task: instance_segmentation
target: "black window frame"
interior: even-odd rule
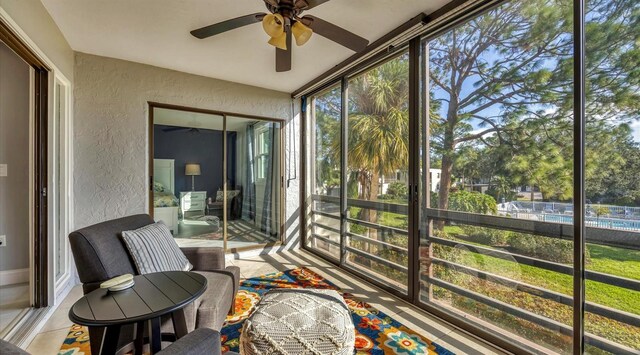
[[[382,289],[431,313],[474,336],[478,337],[508,351],[517,353],[534,351],[519,344],[494,335],[492,332],[471,325],[438,308],[421,303],[418,296],[419,289],[416,271],[419,241],[418,224],[419,202],[419,181],[420,175],[418,159],[420,110],[420,65],[421,43],[492,9],[513,0],[497,0],[493,1],[474,0],[470,1],[455,1],[423,19],[423,23],[437,22],[441,17],[445,17],[460,4],[472,4],[456,14],[455,21],[445,21],[432,29],[372,56],[376,60],[368,60],[345,71],[342,75],[308,92],[303,91],[326,79],[331,74],[337,72],[336,67],[294,92],[293,97],[300,97],[302,111],[301,142],[302,172],[300,200],[301,204],[301,236],[303,248],[316,255]],[[409,116],[411,131],[409,154],[410,160],[408,176],[410,196],[409,209],[409,295],[401,294],[386,285],[344,266],[344,246],[346,218],[346,156],[347,128],[345,122],[341,122],[341,147],[342,151],[341,170],[341,257],[339,261],[328,259],[322,254],[308,247],[306,242],[308,225],[307,214],[310,204],[307,188],[306,164],[309,159],[307,141],[315,137],[307,137],[308,121],[308,106],[313,96],[331,87],[340,86],[342,95],[342,121],[348,120],[348,80],[402,53],[408,46],[410,61],[409,78]],[[585,128],[586,124],[585,111],[585,18],[586,0],[573,0],[573,79],[574,99],[573,106],[573,142],[574,164],[573,168],[574,216],[572,228],[573,240],[573,304],[572,345],[574,354],[583,354],[585,345],[584,317],[585,313],[585,282],[586,278],[585,251],[586,230],[584,214],[585,210]],[[359,60],[358,56],[354,56],[352,60]],[[340,63],[346,67],[349,63]],[[427,170],[426,175],[432,174]]]

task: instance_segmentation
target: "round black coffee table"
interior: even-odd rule
[[[127,290],[112,292],[102,289],[94,290],[77,301],[69,311],[69,319],[78,324],[90,327],[104,327],[105,331],[100,349],[100,354],[116,354],[121,327],[128,324],[136,324],[135,353],[141,354],[144,341],[143,334],[145,323],[149,324],[150,349],[152,354],[161,351],[160,317],[171,313],[176,339],[188,334],[183,308],[203,293],[207,287],[207,281],[205,277],[194,272],[170,271],[134,276],[135,285]]]

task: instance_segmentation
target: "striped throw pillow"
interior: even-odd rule
[[[146,274],[155,272],[172,271],[190,271],[193,267],[180,249],[174,239],[169,229],[162,221],[134,230],[122,232],[122,237],[129,252],[133,259],[139,274]]]

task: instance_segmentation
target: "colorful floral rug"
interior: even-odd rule
[[[401,354],[405,355],[434,354],[448,355],[453,353],[423,336],[418,334],[367,303],[359,300],[349,293],[342,293],[346,303],[351,311],[356,331],[356,355],[375,354]],[[240,289],[236,298],[236,313],[227,317],[226,325],[221,329],[223,350],[239,352],[239,339],[243,322],[251,313],[263,294],[274,288],[308,288],[331,289],[341,292],[339,288],[321,276],[306,268],[297,268],[282,272],[265,275],[241,281]],[[59,355],[90,354],[87,329],[74,324],[60,350]]]
[[[91,355],[89,340],[89,333],[86,327],[74,324],[70,329],[68,334],[61,347],[57,355]]]

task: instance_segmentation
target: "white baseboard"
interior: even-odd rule
[[[25,283],[29,282],[29,268],[22,269],[16,269],[12,270],[0,271],[0,286],[10,285],[14,284]]]

